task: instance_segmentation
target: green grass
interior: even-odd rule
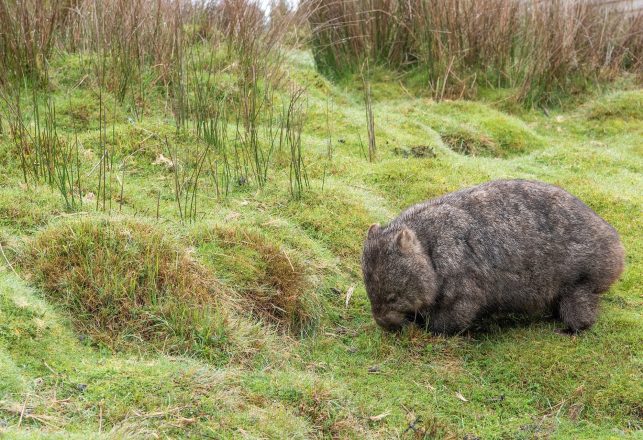
[[[640,287],[643,283],[643,143],[642,90],[625,87],[589,96],[577,108],[508,112],[492,102],[437,102],[409,96],[393,82],[373,82],[374,110],[379,160],[370,164],[365,157],[366,129],[361,92],[349,82],[332,84],[315,73],[308,53],[296,52],[288,59],[293,81],[308,87],[308,116],[302,140],[311,188],[296,202],[289,197],[287,160],[278,151],[265,188],[235,184],[229,198],[217,200],[212,183],[204,179],[195,225],[181,224],[174,199],[173,172],[152,163],[164,149],[162,140],[166,135],[182,149],[191,149],[195,139],[177,133],[169,118],[157,109],[138,122],[124,119],[129,110],[119,107],[107,130],[118,163],[127,162],[122,214],[115,182],[110,213],[95,212],[95,202],[83,204],[82,212],[66,213],[59,193],[45,186],[26,188],[8,134],[0,135],[0,244],[19,275],[0,269],[0,438],[114,438],[137,437],[250,438],[616,438],[641,436],[643,407],[643,306]],[[573,339],[555,334],[556,322],[505,318],[481,332],[450,338],[435,337],[411,327],[398,335],[384,334],[373,322],[358,267],[363,237],[370,223],[388,221],[406,206],[493,178],[533,178],[560,185],[582,199],[619,230],[627,252],[627,269],[621,280],[604,296],[597,326]],[[85,190],[97,193],[97,177],[91,172],[99,156],[95,90],[77,86],[79,60],[63,58],[53,63],[60,133],[72,136],[75,125],[81,144],[81,169]],[[428,146],[434,154],[419,158],[398,152]],[[223,318],[202,304],[225,305]],[[333,160],[325,159],[329,134],[332,139]],[[458,151],[460,143],[476,148]],[[355,289],[347,304],[346,292]]]

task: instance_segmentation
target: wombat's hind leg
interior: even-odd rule
[[[561,299],[559,303],[559,316],[563,323],[568,326],[566,333],[574,334],[592,326],[596,320],[598,308],[599,295],[592,290],[588,285],[583,284],[576,286],[565,294]]]

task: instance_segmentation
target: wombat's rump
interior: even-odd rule
[[[469,327],[476,318],[496,312],[510,312],[537,315],[553,313],[574,332],[589,328],[596,320],[599,295],[618,279],[624,268],[624,251],[616,231],[580,200],[558,187],[539,182],[520,180],[500,180],[452,193],[411,207],[385,227],[371,226],[364,246],[362,265],[365,284],[376,322],[385,329],[394,330],[420,317],[428,321],[428,329],[440,333],[457,333]]]

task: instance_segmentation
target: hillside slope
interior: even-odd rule
[[[0,133],[0,242],[8,263],[0,272],[0,432],[3,438],[127,438],[131,437],[262,438],[616,438],[642,435],[643,265],[643,90],[623,88],[589,98],[580,106],[568,110],[503,112],[502,102],[440,102],[412,97],[390,77],[373,82],[377,159],[372,164],[366,157],[367,134],[361,92],[351,83],[332,84],[315,71],[307,53],[295,53],[288,65],[292,81],[307,88],[302,145],[308,185],[300,199],[291,198],[288,154],[276,150],[273,169],[263,190],[240,180],[227,197],[219,197],[212,182],[202,181],[193,222],[183,221],[175,200],[176,162],[168,159],[167,138],[185,152],[193,148],[191,138],[181,135],[161,111],[138,121],[108,96],[111,119],[107,130],[118,171],[109,175],[114,187],[104,211],[94,198],[100,191],[95,165],[100,155],[97,93],[73,86],[71,63],[61,59],[52,75],[60,133],[80,139],[84,204],[70,213],[55,187],[25,185],[8,132]],[[600,321],[589,331],[572,339],[553,333],[558,323],[511,318],[486,323],[482,330],[451,338],[435,337],[411,327],[399,335],[383,334],[372,320],[358,265],[362,242],[368,224],[388,221],[408,205],[498,177],[537,179],[559,185],[580,198],[619,230],[627,252],[627,269],[620,282],[602,298]]]

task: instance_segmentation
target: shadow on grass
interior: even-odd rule
[[[548,329],[554,332],[562,332],[565,326],[552,314],[538,316],[519,314],[492,314],[494,315],[484,317],[477,319],[470,327],[455,335],[473,338],[480,336],[490,337],[503,335],[509,330],[530,328],[543,330]],[[429,327],[430,323],[423,315],[417,315],[410,320],[410,324],[424,330],[428,333],[432,333]],[[450,335],[442,335],[447,337]]]

